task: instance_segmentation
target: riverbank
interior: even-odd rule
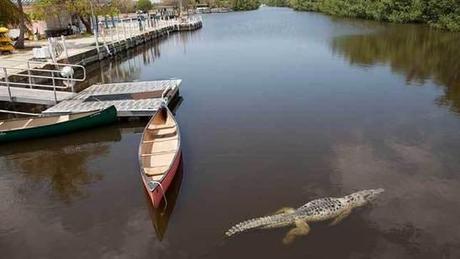
[[[358,18],[395,23],[423,23],[439,29],[451,31],[460,31],[460,2],[452,0],[442,1],[435,0],[417,1],[409,1],[385,0],[372,1],[362,0],[351,1],[346,2],[339,0],[267,0],[266,4],[270,6],[289,7],[297,11],[308,11],[319,12],[335,16]]]
[[[86,66],[97,61],[113,56],[120,52],[124,51],[146,42],[161,38],[175,32],[196,30],[202,27],[202,22],[200,17],[195,17],[184,19],[176,19],[159,21],[149,26],[138,27],[137,22],[124,23],[118,24],[115,28],[108,29],[101,34],[96,42],[95,37],[85,37],[70,39],[66,39],[65,42],[61,42],[61,48],[65,48],[55,59],[57,63],[63,63],[76,64]],[[0,63],[16,74],[26,74],[28,67],[35,69],[38,68],[45,68],[49,67],[48,63],[53,61],[49,59],[44,62],[31,63],[27,62],[34,59],[33,49],[29,48],[28,50],[17,51],[10,55],[4,55],[0,56]],[[30,43],[37,47],[43,47],[48,45],[47,41]],[[8,76],[10,81],[17,81],[25,79],[21,76]],[[0,80],[4,77],[3,71],[0,71]]]

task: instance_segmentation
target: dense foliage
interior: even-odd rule
[[[14,25],[18,25],[20,30],[19,36],[15,43],[15,47],[20,49],[24,48],[24,34],[27,30],[26,24],[30,24],[30,21],[27,15],[23,12],[22,0],[17,0],[14,2],[10,0],[0,0],[0,26]]]
[[[236,11],[250,10],[254,10],[258,8],[260,5],[260,1],[258,0],[206,0],[204,1],[203,0],[199,1],[191,2],[192,5],[200,3],[201,4],[206,3],[209,7],[213,8],[220,7],[231,8]]]
[[[262,3],[268,5],[268,6],[279,7],[285,7],[289,6],[289,2],[286,0],[262,0]]]
[[[146,12],[152,9],[152,2],[151,4],[150,0],[138,0],[136,6],[138,10],[142,10],[142,11]]]
[[[392,22],[399,23],[427,23],[438,28],[450,30],[460,31],[460,0],[265,0],[267,5],[278,6],[289,6],[296,10],[303,11],[317,11],[338,16],[353,17]]]
[[[234,0],[233,3],[232,9],[236,11],[243,10],[253,10],[257,9],[260,5],[260,4],[259,0]]]
[[[81,21],[85,27],[87,32],[92,33],[90,20],[91,12],[91,6],[89,0],[36,0],[33,5],[31,13],[31,17],[38,20],[43,19],[47,17],[59,17],[60,13],[64,10],[68,13],[72,14],[78,17]],[[123,5],[124,1],[117,0],[117,1],[106,2],[102,1],[91,1],[94,13],[98,15],[113,15],[117,14]]]
[[[20,20],[21,17],[26,18],[26,17],[17,5],[15,5],[12,1],[8,0],[0,0],[0,26],[5,26],[9,24],[14,24],[16,25],[20,23],[21,19]]]

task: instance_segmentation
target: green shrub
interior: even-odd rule
[[[337,16],[353,17],[400,23],[427,23],[435,27],[448,30],[460,31],[460,1],[456,0],[292,0],[287,4],[295,10],[304,11],[317,11]]]

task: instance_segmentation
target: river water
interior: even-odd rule
[[[391,25],[352,19],[340,19],[314,13],[297,12],[281,8],[263,8],[256,11],[205,15],[203,29],[190,33],[174,34],[160,42],[144,45],[116,59],[91,66],[89,83],[163,79],[175,77],[183,79],[181,90],[182,101],[176,111],[183,139],[183,162],[181,171],[168,195],[169,204],[165,211],[153,211],[146,198],[138,171],[137,150],[145,121],[129,122],[59,137],[0,146],[0,249],[2,258],[339,258],[460,258],[460,67],[460,34],[435,31],[423,25]],[[250,232],[224,240],[224,232],[235,223],[253,217],[265,215],[287,206],[295,207],[319,197],[341,196],[357,190],[381,187],[386,190],[372,205],[357,209],[341,223],[332,227],[324,223],[313,223],[311,233],[287,246],[281,242],[288,228]]]

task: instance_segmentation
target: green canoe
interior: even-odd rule
[[[26,139],[46,137],[60,135],[85,129],[92,128],[113,123],[117,120],[117,110],[113,105],[103,110],[86,112],[44,117],[39,117],[15,119],[0,121],[0,143],[4,142],[8,142]]]

